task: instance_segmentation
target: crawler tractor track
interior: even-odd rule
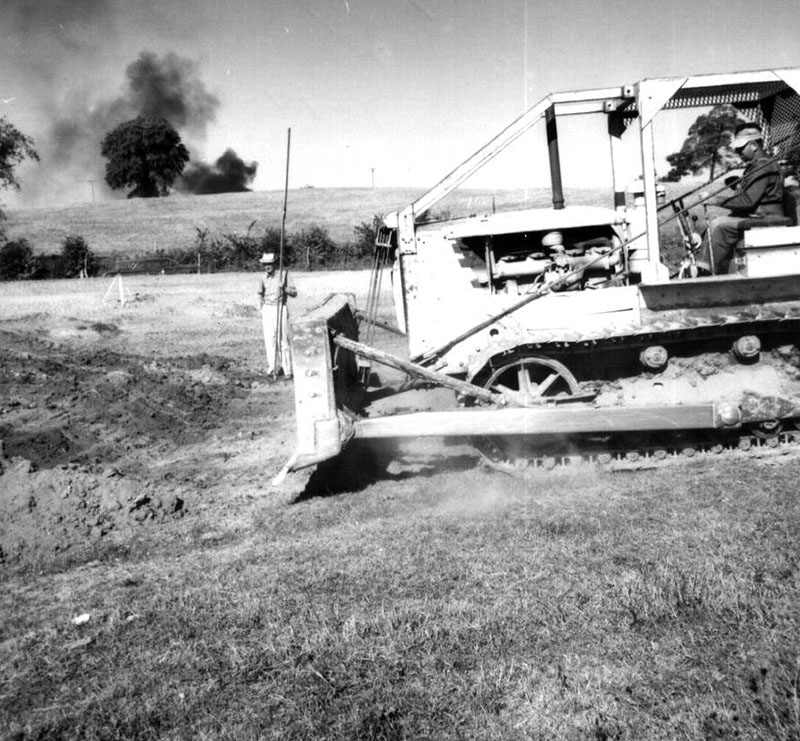
[[[532,451],[529,456],[509,457],[493,438],[482,438],[474,442],[484,467],[516,477],[523,478],[540,473],[554,472],[583,467],[591,467],[608,472],[619,472],[663,468],[699,461],[713,462],[722,460],[771,459],[800,457],[800,432],[788,431],[765,437],[755,434],[728,435],[717,439],[697,436],[658,442],[651,442],[626,448],[612,441],[606,448],[581,441],[571,441],[563,448],[569,448],[570,453]]]
[[[661,373],[640,366],[640,352],[650,346],[662,346],[680,373],[701,357],[716,357],[720,366],[710,365],[712,375],[730,361],[728,368],[735,373],[737,366],[764,362],[783,364],[800,379],[796,365],[800,360],[800,308],[775,305],[725,314],[684,315],[676,313],[624,330],[544,335],[532,342],[493,356],[491,363],[472,379],[473,383],[496,389],[503,370],[543,361],[560,370],[560,385],[531,384],[525,377],[513,389],[501,388],[526,406],[543,403],[568,404],[584,400],[594,392],[640,379],[646,384],[660,379]],[[635,433],[603,437],[593,436],[528,439],[521,437],[481,437],[474,441],[485,466],[523,478],[530,473],[590,465],[610,472],[665,467],[693,460],[729,458],[792,456],[800,454],[800,418],[785,418],[780,418],[725,431],[673,431],[665,434]],[[758,337],[761,355],[750,362],[733,359],[732,344],[745,334]]]
[[[604,351],[619,353],[625,350],[637,350],[650,345],[661,345],[671,348],[709,343],[717,345],[734,340],[744,334],[757,336],[769,342],[765,348],[800,340],[800,307],[794,305],[787,309],[778,309],[754,307],[752,311],[741,311],[725,315],[719,313],[680,315],[676,312],[674,317],[649,320],[628,329],[609,331],[600,329],[591,332],[559,333],[542,333],[536,340],[497,356],[496,361],[502,362],[505,356],[527,351],[561,360],[571,367],[570,359],[578,359],[588,353],[594,354]],[[482,373],[472,381],[478,383]]]

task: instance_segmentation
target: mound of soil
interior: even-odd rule
[[[46,562],[109,536],[116,541],[129,538],[137,526],[147,523],[160,523],[182,517],[184,513],[184,497],[177,493],[160,493],[154,485],[123,477],[113,469],[102,474],[89,471],[75,464],[37,471],[29,460],[18,458],[0,458],[0,565],[14,565],[24,562]]]
[[[112,352],[102,347],[66,347],[14,333],[0,332],[0,565],[32,564],[102,542],[120,541],[145,527],[172,521],[192,512],[199,490],[206,488],[219,459],[219,479],[235,475],[227,461],[244,447],[243,439],[257,446],[266,426],[291,408],[291,386],[276,393],[260,393],[263,381],[228,358],[205,355],[151,358]],[[264,456],[243,473],[238,476],[263,477]]]

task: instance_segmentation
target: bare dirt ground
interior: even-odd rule
[[[356,457],[315,470],[291,475],[279,489],[270,482],[288,459],[295,445],[294,397],[291,382],[267,380],[264,370],[260,316],[256,306],[256,274],[233,274],[133,277],[112,284],[112,278],[5,284],[0,305],[0,569],[63,568],[111,553],[194,537],[212,539],[250,523],[253,503],[294,501],[333,490],[357,490],[372,484],[374,497],[391,496],[412,479],[422,480],[436,472],[439,484],[469,492],[476,465],[475,451],[456,448],[443,451],[432,441],[405,444],[402,459],[393,461],[382,481],[370,480],[371,471]],[[370,276],[366,271],[296,274],[299,295],[290,308],[297,315],[333,292],[350,292],[363,307]],[[413,390],[391,401],[409,412],[419,407]],[[402,355],[399,339],[389,334],[378,338],[384,348]],[[391,306],[382,306],[381,317],[391,322]]]
[[[68,562],[154,534],[177,537],[187,526],[176,527],[184,517],[214,510],[216,517],[236,518],[235,500],[269,494],[290,498],[304,489],[308,476],[292,476],[280,491],[272,491],[269,481],[290,455],[294,444],[294,401],[290,382],[269,382],[264,374],[260,318],[255,306],[255,276],[243,274],[220,275],[138,277],[124,280],[122,305],[117,283],[109,294],[111,279],[6,285],[0,303],[0,439],[3,443],[0,482],[0,564],[9,567]],[[300,296],[292,309],[299,312],[339,286],[358,291],[367,286],[367,273],[299,275]]]

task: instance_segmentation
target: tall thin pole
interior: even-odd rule
[[[528,0],[524,0],[523,25],[523,111],[527,111],[529,106],[528,103]]]
[[[277,305],[275,348],[275,373],[279,363],[284,364],[280,353],[282,344],[283,322],[283,309],[286,298],[285,289],[288,272],[284,273],[283,263],[284,259],[285,225],[287,212],[291,134],[290,126],[287,131],[287,143],[286,166],[284,196],[280,238],[278,265],[278,279],[280,290]]]
[[[287,129],[287,143],[286,166],[285,179],[284,196],[282,218],[280,237],[279,260],[279,276],[282,276],[284,251],[285,231],[285,226],[287,210],[289,175],[290,148],[291,144],[291,128]]]
[[[526,112],[529,106],[528,97],[528,0],[523,0],[523,92],[523,111]],[[526,178],[524,190],[524,203],[527,204],[529,193]]]

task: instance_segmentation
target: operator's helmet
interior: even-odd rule
[[[763,136],[759,128],[753,124],[740,124],[736,128],[734,137],[730,147],[735,150],[741,150],[749,141],[759,141],[763,140]]]
[[[259,260],[259,262],[266,265],[273,264],[275,261],[275,253],[269,253],[265,252]]]

